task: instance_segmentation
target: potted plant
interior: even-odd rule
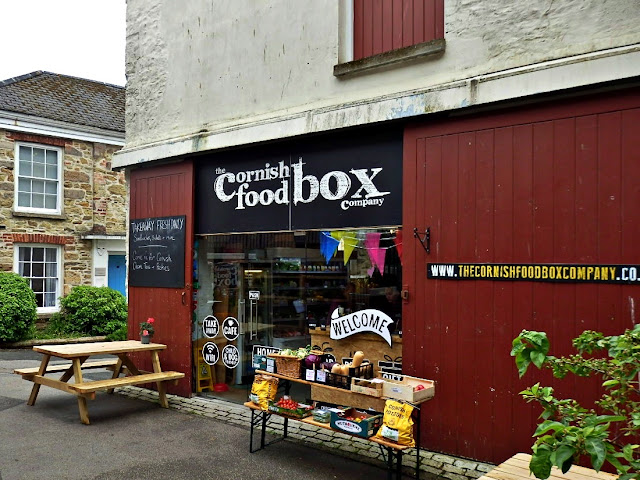
[[[155,318],[150,317],[144,322],[140,322],[140,329],[141,343],[146,344],[150,343],[150,340],[154,333],[155,332],[154,328]]]

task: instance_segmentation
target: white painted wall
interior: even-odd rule
[[[524,3],[507,0],[445,0],[445,32],[446,48],[445,55],[341,80],[333,75],[333,66],[346,54],[339,40],[341,34],[339,3],[351,0],[191,0],[184,2],[153,0],[127,0],[127,136],[125,149],[115,156],[114,166],[129,165],[153,159],[270,139],[452,109],[640,75],[640,3],[636,0],[536,0]]]
[[[126,255],[126,247],[127,247],[125,239],[92,239],[93,276],[92,285],[97,287],[108,286],[108,261],[109,255]]]

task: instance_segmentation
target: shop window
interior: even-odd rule
[[[47,147],[31,144],[16,143],[15,164],[16,177],[15,188],[15,210],[21,212],[61,214],[62,170],[62,154],[60,149],[52,147]]]
[[[31,287],[35,294],[38,313],[49,313],[57,310],[57,300],[60,295],[61,275],[62,270],[60,265],[61,255],[60,247],[56,246],[32,245],[16,245],[14,253],[14,270],[29,281]]]
[[[195,316],[194,347],[198,353],[204,347],[220,352],[220,359],[210,369],[216,385],[228,384],[230,390],[225,395],[233,395],[235,387],[249,383],[253,378],[250,353],[255,345],[294,349],[312,344],[312,332],[330,329],[332,319],[365,310],[376,310],[390,317],[389,333],[401,335],[402,312],[400,294],[402,270],[398,248],[400,236],[399,230],[389,228],[330,232],[318,231],[197,236],[195,245],[196,261],[194,284],[198,286]],[[231,345],[238,350],[240,359],[239,364],[230,369],[225,363],[223,351]],[[237,339],[223,331],[229,317],[236,319],[241,333]],[[207,333],[203,327],[207,323],[218,325]],[[247,399],[244,391],[237,398]]]

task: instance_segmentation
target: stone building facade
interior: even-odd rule
[[[34,73],[0,82],[0,270],[17,272],[30,279],[38,301],[38,312],[44,316],[57,310],[59,297],[68,294],[74,285],[110,286],[125,293],[126,182],[123,173],[111,171],[111,160],[114,153],[121,148],[124,140],[124,88],[45,72]]]

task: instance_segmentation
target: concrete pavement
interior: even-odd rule
[[[379,448],[370,442],[296,422],[290,422],[289,440],[275,444],[254,454],[248,454],[250,412],[243,406],[204,397],[185,398],[169,395],[170,410],[159,408],[155,391],[134,387],[117,388],[115,396],[99,392],[96,399],[88,402],[91,426],[80,424],[76,399],[72,395],[45,387],[41,388],[36,404],[30,407],[25,404],[33,384],[12,373],[14,368],[39,366],[40,355],[28,349],[0,350],[0,480],[70,479],[229,479],[290,480],[347,478],[351,480],[387,478]],[[465,480],[480,476],[492,466],[427,452],[423,452],[421,479],[435,479],[437,473],[452,480]],[[86,373],[87,378],[106,378],[111,372],[97,370]],[[415,466],[415,455],[405,457],[405,466]],[[281,422],[275,422],[271,432],[281,433]]]

